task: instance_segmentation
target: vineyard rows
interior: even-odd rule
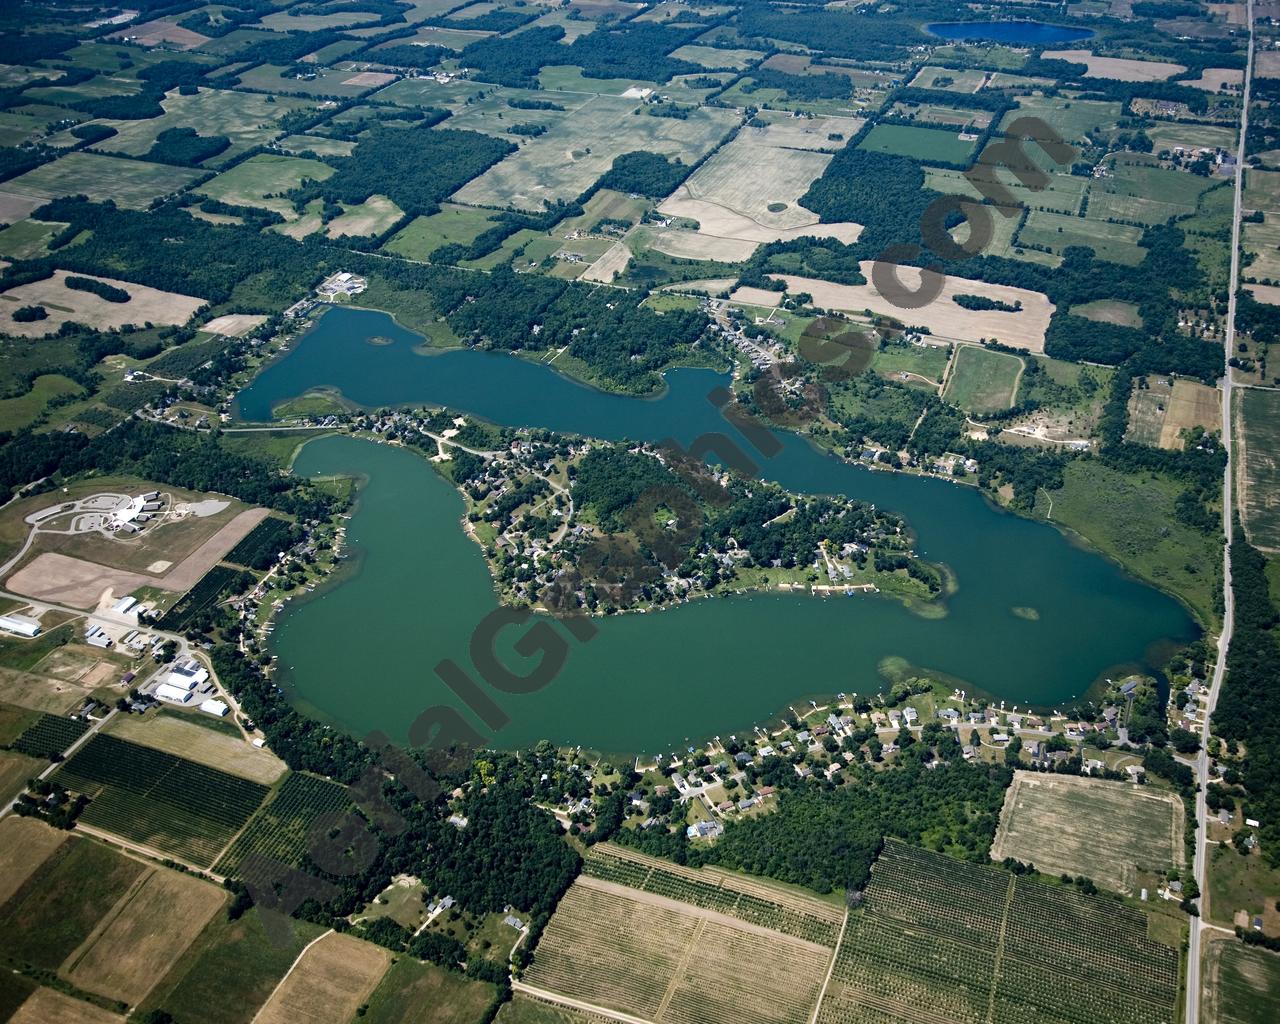
[[[56,772],[54,779],[72,791],[88,795],[92,801],[81,817],[84,822],[136,842],[207,867],[252,815],[268,792],[267,787],[177,756],[98,733]]]
[[[253,577],[248,573],[223,566],[215,566],[199,580],[195,586],[157,621],[158,628],[175,632],[185,632],[189,626],[207,610],[216,604],[226,593],[237,593],[248,588],[253,583]]]
[[[718,871],[689,869],[604,843],[591,849],[586,858],[583,871],[589,876],[625,885],[704,909],[711,910],[797,938],[834,948],[843,915],[838,908],[803,896],[787,893]]]
[[[268,568],[279,553],[291,545],[293,527],[286,521],[272,516],[262,520],[227,553],[224,561],[260,570]]]
[[[352,805],[350,794],[345,786],[314,776],[295,772],[288,775],[275,796],[261,809],[218,862],[215,870],[226,876],[240,874],[247,857],[255,853],[287,867],[301,867],[310,831],[315,823],[323,817],[339,814]]]
[[[1145,916],[1112,901],[1007,873],[999,869],[969,864],[889,840],[873,870],[862,908],[851,913],[817,1024],[870,1024],[888,1019],[941,1024],[1172,1024],[1176,1019],[1178,952],[1147,939]]]
[[[85,721],[45,713],[12,743],[11,748],[20,753],[39,758],[52,759],[54,755],[60,754],[76,740],[82,736],[89,727]]]

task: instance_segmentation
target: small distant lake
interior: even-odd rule
[[[953,41],[978,40],[1014,44],[1059,43],[1075,42],[1089,38],[1095,34],[1092,30],[1020,20],[1014,21],[943,23],[926,25],[928,33]]]

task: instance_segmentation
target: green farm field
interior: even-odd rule
[[[178,190],[200,177],[202,172],[192,169],[96,154],[76,152],[68,154],[4,183],[2,191],[43,200],[86,193],[90,199],[100,202],[110,199],[120,206],[143,210],[156,198]]]
[[[919,345],[890,343],[882,346],[872,358],[871,368],[883,376],[900,380],[909,385],[927,387],[931,384],[935,390],[940,385],[951,355],[951,347],[944,345]]]
[[[368,1009],[361,1018],[363,1024],[472,1024],[481,1019],[494,1000],[495,988],[491,984],[472,980],[438,966],[407,957],[401,959],[392,966],[368,1000]]]
[[[965,164],[973,152],[977,140],[961,140],[956,132],[930,128],[922,128],[892,124],[877,124],[863,139],[858,147],[864,150],[894,154],[920,160],[943,161],[956,164]]]
[[[446,244],[468,245],[493,224],[491,211],[447,203],[441,205],[439,212],[429,216],[418,217],[397,233],[384,247],[387,251],[412,259],[427,259],[433,251]]]
[[[280,213],[288,219],[295,216],[292,202],[274,195],[296,188],[306,179],[325,180],[335,172],[326,164],[309,159],[271,154],[259,154],[214,178],[199,188],[199,194],[233,205],[263,208]]]
[[[1079,211],[1084,193],[1088,186],[1085,179],[1064,173],[1051,173],[1049,182],[1043,189],[1033,190],[1024,186],[1010,173],[1002,169],[993,170],[984,167],[981,173],[984,178],[992,178],[1010,191],[1017,203],[1034,211],[1043,210],[1074,215]],[[982,200],[983,194],[957,170],[928,167],[925,171],[927,188],[944,193],[953,193]],[[1040,151],[1032,147],[1032,155]]]
[[[275,933],[267,934],[256,907],[235,921],[229,921],[224,913],[214,917],[183,955],[173,962],[138,1008],[139,1015],[164,1008],[178,1020],[198,1020],[207,1024],[248,1024],[305,947],[324,931],[319,925],[289,917],[283,943]]]
[[[163,131],[191,126],[202,136],[224,135],[231,140],[231,145],[211,160],[209,166],[221,166],[252,147],[265,144],[282,134],[278,121],[293,111],[314,108],[313,102],[295,97],[279,96],[272,103],[269,97],[261,94],[203,88],[195,95],[185,96],[174,90],[161,101],[166,114],[160,117],[134,121],[102,121],[117,130],[117,135],[100,143],[98,149],[137,156],[146,154]]]
[[[986,1022],[1052,1020],[1059,1023],[1166,1024],[1175,1020],[1179,985],[1179,952],[1147,937],[1147,916],[1108,899],[1080,895],[1073,889],[951,859],[887,839],[859,909],[851,910],[816,1024],[926,1019],[971,1024]],[[928,1018],[919,1016],[922,1007],[929,1007]]]
[[[1021,117],[1036,118],[1048,125],[1070,144],[1077,144],[1091,130],[1107,131],[1115,127],[1122,113],[1122,106],[1119,102],[1075,99],[1062,97],[1026,96],[1019,98],[1017,107],[1006,115],[1000,127],[1005,130],[1015,120]],[[1036,152],[1038,147],[1031,146],[1028,151]]]
[[[47,244],[66,224],[27,219],[18,221],[0,231],[0,256],[16,259],[37,259],[47,254]]]
[[[30,425],[41,415],[52,400],[81,394],[83,390],[79,384],[60,374],[46,374],[38,377],[32,382],[30,390],[19,396],[0,400],[0,431],[18,431]]]
[[[1111,173],[1108,177],[1094,180],[1090,186],[1087,218],[1092,221],[1112,219],[1149,224],[1163,223],[1172,217],[1194,213],[1201,195],[1215,184],[1211,180],[1186,172],[1173,170],[1147,164],[1137,155],[1127,154],[1110,161]]]
[[[268,790],[265,786],[147,747],[98,733],[59,768],[55,778],[68,789],[91,796],[91,803],[82,816],[83,821],[129,840],[208,867],[259,806]]]
[[[960,70],[926,65],[920,68],[909,84],[913,87],[918,88],[951,91],[962,93],[975,93],[982,87],[988,77],[989,72],[973,69],[964,69]]]
[[[1259,949],[1251,949],[1235,941],[1221,940],[1208,943],[1205,954],[1204,984],[1202,1014],[1215,1024],[1269,1024],[1280,1018],[1280,957]]]
[[[56,849],[0,909],[0,949],[6,958],[49,971],[55,971],[88,937],[96,925],[147,869],[142,863],[124,856],[93,840],[73,839]]]
[[[1146,250],[1136,245],[1143,229],[1131,225],[1107,223],[1066,214],[1036,210],[1029,213],[1026,222],[1018,234],[1018,241],[1023,244],[1044,246],[1059,254],[1072,246],[1083,246],[1092,249],[1098,258],[1135,267],[1146,256]]]
[[[980,413],[1009,408],[1013,404],[1024,363],[1020,357],[971,345],[958,347],[945,394],[948,401],[969,412]]]
[[[1280,392],[1258,389],[1245,389],[1240,397],[1241,428],[1243,443],[1237,478],[1242,512],[1247,533],[1253,543],[1264,550],[1273,551],[1280,549]]]

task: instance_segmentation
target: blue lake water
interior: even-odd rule
[[[512,721],[490,739],[498,746],[519,746],[544,738],[618,752],[661,751],[689,739],[749,728],[804,697],[877,689],[881,659],[896,657],[968,682],[1013,703],[1055,705],[1083,692],[1101,675],[1158,665],[1158,650],[1199,633],[1182,606],[1046,525],[1001,512],[970,486],[855,467],[821,451],[799,435],[782,433],[782,451],[759,459],[761,476],[800,492],[847,494],[904,514],[917,534],[922,556],[949,565],[959,582],[944,618],[922,619],[891,599],[867,596],[821,599],[772,593],[698,601],[673,610],[598,620],[599,636],[573,647],[567,665],[552,684],[533,694],[494,694]],[[376,727],[402,739],[414,717],[428,705],[458,702],[431,670],[444,657],[468,667],[471,630],[497,603],[481,552],[462,532],[463,501],[417,453],[347,437],[328,437],[305,445],[293,468],[302,475],[353,474],[366,480],[347,536],[356,557],[349,576],[311,599],[290,604],[272,642],[291,694],[303,707],[359,732]],[[361,406],[440,404],[503,424],[542,427],[608,439],[691,440],[722,431],[751,453],[750,443],[725,422],[706,395],[726,377],[704,369],[669,372],[667,392],[655,399],[629,398],[583,387],[540,363],[471,350],[423,355],[420,338],[380,313],[335,309],[239,396],[240,414],[264,420],[274,405],[314,388],[333,387]],[[508,650],[504,656],[517,672],[522,659]],[[1018,608],[1035,608],[1035,621],[1014,613]],[[508,642],[525,632],[511,627]]]

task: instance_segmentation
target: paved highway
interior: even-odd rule
[[[1205,790],[1208,780],[1208,756],[1206,748],[1210,729],[1210,721],[1220,693],[1226,670],[1226,658],[1233,630],[1234,606],[1229,548],[1233,524],[1232,398],[1233,392],[1232,368],[1227,364],[1222,388],[1222,438],[1227,457],[1223,490],[1224,570],[1224,611],[1222,628],[1218,643],[1217,660],[1201,726],[1201,750],[1195,763],[1197,785],[1196,810],[1197,831],[1193,874],[1202,894],[1197,902],[1202,915],[1207,911],[1208,904],[1206,871],[1208,826]],[[1241,210],[1251,84],[1254,56],[1253,1],[1247,0],[1249,39],[1234,187],[1234,204],[1228,305],[1224,358],[1229,360],[1235,349],[1235,323],[1239,270]],[[1200,918],[1192,918],[1190,929],[1184,1024],[1198,1024],[1201,995],[1202,932],[1207,927]]]

